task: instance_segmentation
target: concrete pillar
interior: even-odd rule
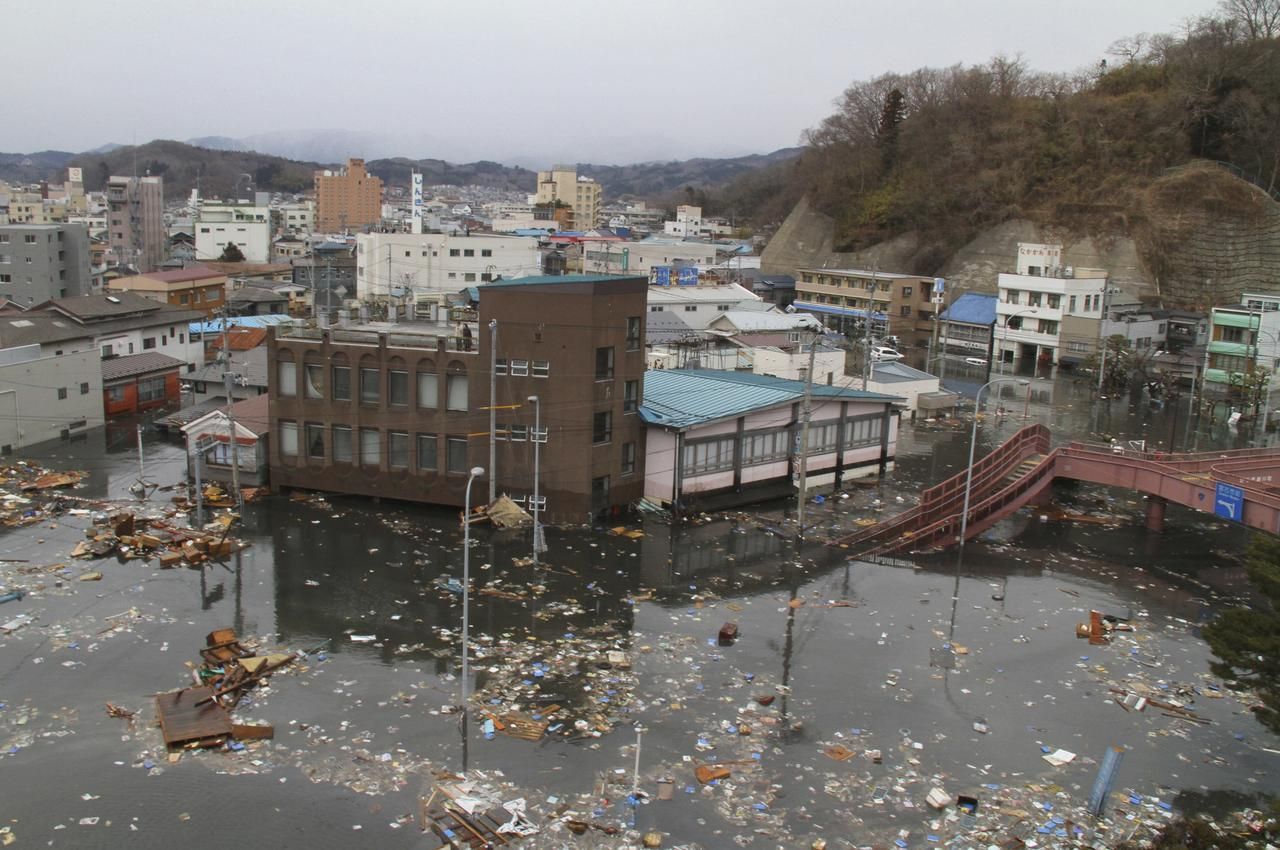
[[[1148,495],[1146,499],[1146,528],[1150,531],[1158,533],[1162,532],[1163,528],[1167,502],[1166,498]]]

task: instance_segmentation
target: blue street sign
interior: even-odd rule
[[[678,269],[677,284],[681,286],[696,286],[698,283],[698,269],[695,267],[682,267]]]
[[[1217,481],[1214,505],[1214,513],[1218,516],[1237,522],[1242,522],[1243,511],[1244,491],[1240,488]]]

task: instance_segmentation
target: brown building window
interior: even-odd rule
[[[420,371],[417,374],[417,407],[424,409],[435,409],[438,405],[438,377],[434,372]]]
[[[596,348],[595,369],[595,380],[611,380],[614,376],[614,350],[612,346]]]
[[[593,421],[593,432],[592,434],[593,444],[603,444],[611,441],[612,433],[612,415],[610,411],[601,411],[594,414]]]
[[[281,421],[279,424],[280,440],[280,452],[283,457],[296,457],[298,454],[298,427],[296,422],[288,421]]]
[[[388,465],[390,469],[400,470],[409,469],[409,435],[404,432],[389,432],[388,437]]]
[[[467,374],[447,374],[446,391],[446,409],[452,411],[468,411],[468,383]]]
[[[512,359],[510,365],[510,374],[513,376],[528,376],[529,372],[529,361],[525,359]]]
[[[468,474],[469,469],[468,460],[468,446],[466,437],[448,437],[447,442],[447,472],[451,474]]]
[[[319,364],[304,364],[304,387],[305,397],[309,399],[323,399],[323,366]]]
[[[351,371],[349,366],[332,366],[332,399],[336,401],[351,401]]]
[[[380,455],[381,449],[378,429],[362,428],[360,432],[360,465],[365,467],[376,468],[380,465]]]
[[[403,370],[388,370],[388,401],[393,406],[409,406],[409,393],[408,372]]]
[[[626,351],[634,351],[640,349],[641,329],[641,317],[627,317]]]
[[[549,377],[549,373],[550,365],[548,360],[534,360],[532,363],[532,376],[538,378],[545,378]]]
[[[295,364],[290,356],[287,360],[283,357],[277,362],[277,380],[278,396],[283,397],[296,397],[296,373]]]
[[[325,458],[324,438],[323,434],[324,430],[323,426],[319,424],[307,423],[305,426],[305,433],[308,457],[321,459]]]
[[[624,476],[634,474],[636,463],[636,443],[632,442],[623,443],[622,451],[621,474]]]
[[[348,464],[352,462],[352,429],[348,426],[333,426],[332,432],[333,450],[333,462],[338,463]]]
[[[377,404],[380,398],[379,375],[379,369],[362,367],[360,371],[360,400],[362,404]]]
[[[417,434],[418,470],[424,472],[435,472],[438,468],[438,445],[437,434]]]
[[[639,388],[640,382],[637,380],[629,380],[624,383],[624,402],[623,407],[624,413],[630,413],[634,412],[638,409],[639,401]]]

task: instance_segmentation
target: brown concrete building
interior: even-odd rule
[[[364,159],[349,159],[346,169],[315,171],[314,182],[317,208],[316,215],[316,229],[325,232],[340,232],[348,230],[358,230],[381,221],[382,181],[366,173]]]
[[[643,393],[646,278],[572,275],[521,278],[479,286],[478,320],[466,328],[422,322],[372,323],[342,328],[277,330],[269,340],[271,479],[276,485],[461,506],[470,468],[489,467],[489,393],[492,356],[498,438],[496,490],[526,505],[532,494],[535,445],[540,454],[540,492],[547,521],[579,521],[643,496],[644,432],[638,413]],[[488,478],[473,485],[472,504],[487,502]],[[497,322],[497,348],[491,355],[489,322]]]
[[[132,292],[152,300],[185,308],[202,310],[207,316],[212,316],[225,304],[228,279],[224,273],[202,266],[193,266],[188,268],[117,278],[110,281],[107,288],[111,292]]]

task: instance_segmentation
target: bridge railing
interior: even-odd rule
[[[1059,457],[1130,469],[1137,473],[1153,474],[1172,483],[1185,484],[1187,470],[1164,460],[1139,456],[1156,454],[1129,451],[1115,452],[1106,446],[1073,443],[1055,449],[1023,477],[993,493],[985,495],[970,507],[968,525],[969,537],[981,532],[985,520],[1010,511],[1008,506],[1021,503],[1027,493],[1043,486],[1045,477],[1056,477]],[[1280,512],[1280,494],[1267,489],[1265,483],[1244,477],[1238,470],[1258,469],[1253,463],[1268,456],[1276,457],[1276,469],[1280,474],[1280,454],[1274,450],[1245,449],[1219,453],[1201,453],[1183,458],[1198,465],[1208,465],[1214,480],[1228,481],[1246,490],[1248,500]],[[930,522],[923,522],[908,536],[899,535],[869,550],[867,556],[881,556],[911,548],[929,547],[940,541],[958,541],[961,511],[953,511]]]
[[[947,514],[954,513],[962,500],[968,476],[967,469],[924,491],[918,505],[888,520],[834,541],[839,544],[850,546],[888,536],[895,536],[913,525],[929,525]],[[1050,430],[1039,423],[1022,428],[994,450],[974,463],[971,494],[981,494],[987,487],[1003,479],[1029,455],[1049,452]]]
[[[1003,511],[1009,505],[1020,500],[1025,494],[1042,486],[1046,475],[1053,478],[1053,468],[1061,449],[1056,449],[1044,458],[1024,476],[997,491],[982,498],[970,506],[967,533],[970,538],[981,531],[981,523],[990,517]],[[870,551],[870,555],[883,555],[909,548],[928,547],[941,540],[951,543],[958,541],[963,507],[960,511],[949,514],[917,530],[909,536],[901,536]]]

